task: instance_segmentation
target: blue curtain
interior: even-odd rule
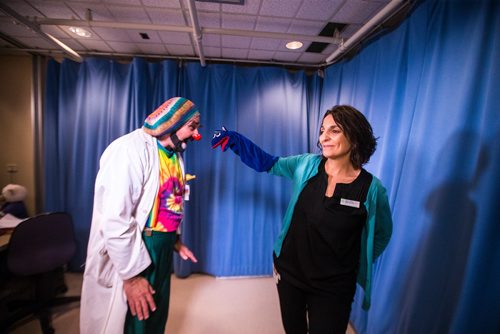
[[[500,246],[498,242],[500,217],[495,207],[500,194],[500,112],[500,74],[500,4],[493,1],[431,1],[419,3],[408,19],[395,31],[374,41],[353,59],[329,67],[326,72],[321,109],[340,103],[353,104],[366,114],[380,139],[378,149],[367,169],[380,176],[388,190],[393,211],[394,233],[390,245],[376,265],[372,307],[368,313],[361,311],[361,294],[357,294],[351,319],[359,333],[485,333],[500,332],[499,308]]]

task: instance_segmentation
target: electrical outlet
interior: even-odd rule
[[[7,172],[10,173],[14,173],[18,172],[18,165],[13,163],[9,164],[7,164]]]

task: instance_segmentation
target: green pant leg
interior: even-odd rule
[[[154,312],[150,313],[150,317],[146,320],[139,321],[137,318],[132,316],[129,309],[127,313],[124,334],[164,334],[166,323],[168,317],[170,290],[170,283],[173,260],[173,251],[177,236],[175,232],[152,232],[151,236],[143,235],[144,242],[152,260],[152,263],[141,275],[149,281],[155,291],[153,296],[157,308]]]

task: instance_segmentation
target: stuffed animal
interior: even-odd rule
[[[4,201],[7,202],[13,202],[24,201],[27,195],[27,190],[24,186],[13,184],[9,184],[3,188],[2,191],[1,195]]]
[[[24,186],[13,184],[9,184],[3,188],[0,197],[0,206],[1,204],[0,213],[0,217],[8,213],[16,217],[21,218],[27,218],[28,214],[25,206],[24,201],[27,195],[27,190]]]

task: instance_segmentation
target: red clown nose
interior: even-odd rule
[[[192,136],[193,140],[197,141],[201,140],[202,137],[200,133],[196,133],[198,134],[195,134]]]

